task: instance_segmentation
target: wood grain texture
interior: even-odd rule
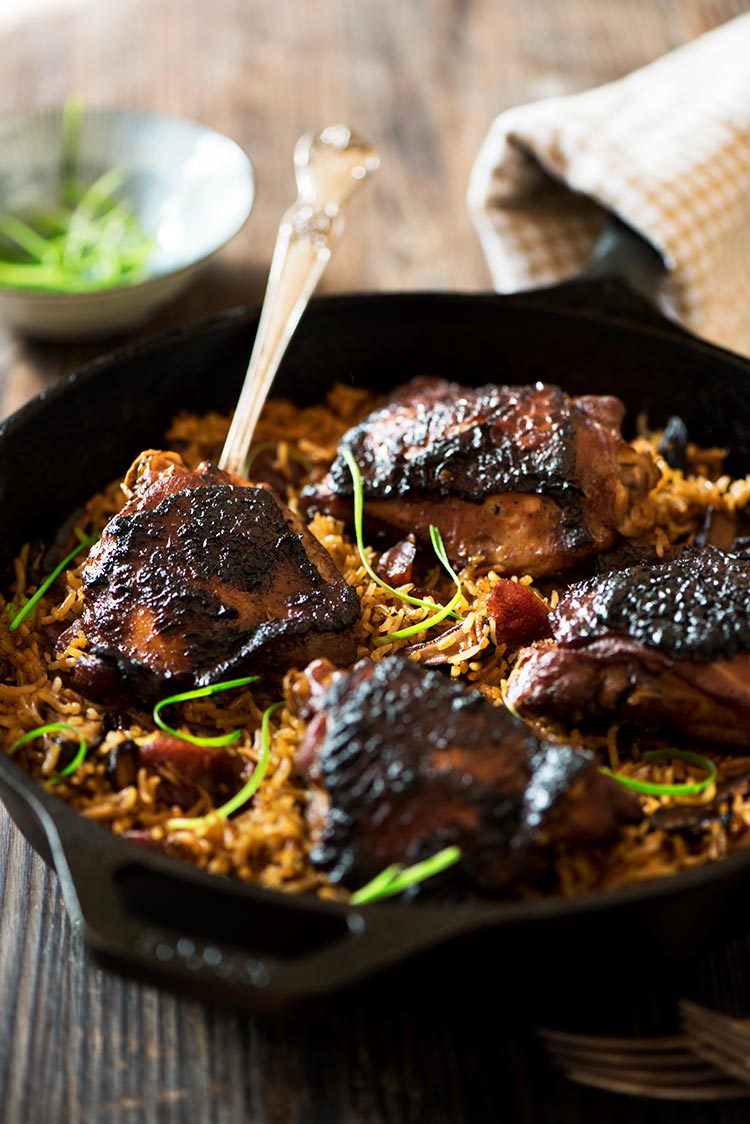
[[[1,38],[0,112],[57,102],[74,89],[89,103],[135,106],[193,117],[234,136],[255,161],[258,195],[251,221],[200,282],[138,335],[145,336],[261,296],[278,218],[293,194],[291,149],[302,131],[346,119],[379,145],[384,161],[376,182],[353,203],[346,239],[324,282],[327,291],[426,288],[482,289],[490,282],[463,203],[469,168],[492,117],[510,105],[611,80],[750,7],[745,0],[207,0],[82,0],[68,13],[20,23]],[[570,1086],[548,1067],[529,1032],[502,1030],[502,997],[468,996],[463,1010],[443,1010],[434,998],[424,1005],[398,992],[358,998],[320,1026],[272,1024],[199,1005],[122,978],[93,964],[68,920],[56,881],[0,810],[0,1118],[8,1124],[136,1124],[344,1124],[481,1124],[485,1122],[632,1121],[696,1124],[709,1118],[704,1107],[633,1102]],[[119,341],[67,347],[25,342],[0,331],[0,415],[5,415],[46,385]],[[750,940],[738,941],[697,968],[689,989],[696,999],[750,1013]],[[650,986],[646,999],[620,1017],[635,1030],[663,1018],[673,999]],[[710,1119],[730,1123],[748,1120],[747,1102],[712,1108]]]

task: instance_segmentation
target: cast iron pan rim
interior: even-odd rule
[[[116,369],[123,361],[149,354],[188,337],[210,334],[244,318],[251,324],[259,317],[259,309],[237,308],[186,326],[180,327],[136,343],[125,345],[92,360],[59,379],[0,422],[0,440],[23,425],[60,398],[64,398],[72,388],[107,375],[111,369]]]
[[[467,307],[500,305],[585,321],[617,324],[645,337],[673,339],[678,335],[683,346],[730,363],[747,372],[747,359],[700,340],[669,323],[634,324],[626,318],[575,304],[600,283],[573,282],[552,288],[519,295],[433,291],[359,293],[319,298],[312,302],[306,316],[339,310],[343,313],[362,304],[377,305],[441,304]],[[605,911],[691,891],[750,866],[750,851],[740,851],[703,866],[654,880],[573,899],[558,898],[531,902],[479,903],[445,906],[378,903],[378,911],[406,919],[416,910],[423,916],[428,910],[438,923],[441,917],[461,915],[497,925],[536,922]],[[171,857],[150,852],[116,836],[74,811],[27,776],[6,755],[0,755],[0,783],[6,784],[32,808],[38,801],[52,820],[63,842],[80,831],[89,836],[92,849],[107,848],[116,866],[141,865],[208,888],[217,888],[217,877]],[[258,322],[259,308],[237,308],[141,342],[122,347],[80,368],[47,389],[0,424],[0,441],[80,384],[105,377],[124,360],[147,355],[185,339],[221,333],[230,325],[246,323],[250,327]],[[221,880],[222,889],[251,900],[282,902],[291,910],[298,898],[238,881]],[[352,906],[304,897],[305,908],[340,917],[351,915]],[[573,307],[558,304],[553,296],[570,292]]]
[[[340,309],[345,314],[348,309],[362,305],[452,304],[459,306],[493,305],[537,312],[543,310],[551,315],[591,322],[617,324],[640,336],[678,341],[693,351],[729,362],[747,374],[748,360],[743,356],[700,339],[664,318],[662,323],[634,323],[625,316],[606,313],[584,306],[585,295],[593,291],[601,291],[603,282],[580,282],[572,281],[551,288],[510,295],[493,292],[419,291],[367,292],[320,297],[313,300],[305,314],[305,318]],[[0,440],[40,412],[49,403],[68,393],[69,388],[106,375],[109,370],[117,368],[123,360],[136,358],[162,349],[181,340],[220,333],[229,325],[245,323],[248,327],[258,323],[260,306],[236,308],[133,344],[126,345],[93,360],[57,381],[0,423]],[[571,305],[560,304],[554,297],[570,294]]]
[[[705,867],[679,872],[671,876],[578,898],[500,904],[470,903],[455,906],[379,903],[376,911],[362,910],[367,917],[382,917],[381,932],[391,924],[407,932],[430,926],[434,929],[434,945],[458,930],[469,933],[490,928],[536,927],[545,922],[575,923],[579,918],[616,916],[618,910],[659,901],[678,904],[680,899],[697,897],[700,889],[724,883],[732,886],[750,867],[750,852],[737,852]],[[218,890],[239,903],[274,904],[304,922],[304,913],[350,920],[357,912],[349,905],[268,890],[237,880],[219,878],[188,864],[121,839],[100,825],[91,822],[30,779],[5,755],[0,753],[0,785],[24,803],[46,836],[47,848],[57,856],[54,835],[65,853],[68,847],[102,858],[102,879],[134,867],[172,878],[176,887]],[[747,376],[748,360],[698,340],[664,320],[650,319],[648,324],[635,323],[615,310],[586,307],[590,294],[602,289],[601,283],[573,282],[550,290],[507,296],[495,293],[418,292],[360,293],[317,299],[308,311],[308,317],[344,315],[358,307],[381,308],[417,306],[462,309],[499,307],[535,312],[580,324],[615,325],[645,339],[664,339],[733,366]],[[0,425],[0,442],[76,387],[84,389],[91,380],[104,380],[125,361],[162,352],[175,343],[219,335],[234,327],[253,329],[259,315],[258,309],[235,309],[152,339],[122,348],[86,365],[48,389]],[[92,888],[98,881],[96,868],[87,876]],[[564,293],[568,303],[558,302]]]

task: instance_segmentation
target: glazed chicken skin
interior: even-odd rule
[[[353,889],[392,863],[411,864],[428,858],[448,845],[458,845],[463,853],[459,877],[480,890],[499,890],[514,878],[538,868],[544,861],[545,849],[563,843],[600,841],[614,837],[621,823],[641,819],[638,803],[619,784],[600,774],[594,757],[587,752],[540,741],[528,727],[479,693],[405,658],[391,657],[378,662],[363,659],[349,672],[336,672],[324,661],[317,661],[303,674],[287,680],[293,702],[304,716],[313,715],[297,754],[297,768],[314,789],[308,814],[314,843],[311,860],[333,880]]]
[[[190,472],[176,454],[148,451],[137,460],[124,480],[129,501],[107,525],[83,569],[84,611],[57,642],[61,652],[80,631],[89,643],[73,672],[77,687],[95,697],[115,694],[124,687],[134,687],[147,698],[168,685],[179,687],[204,686],[258,667],[303,665],[319,654],[348,663],[357,654],[353,627],[361,612],[357,594],[343,579],[327,552],[268,487],[248,485],[206,462]]]
[[[521,654],[508,682],[508,695],[512,704],[531,717],[546,717],[567,723],[596,722],[653,727],[664,733],[726,746],[750,747],[750,561],[744,553],[727,554],[711,546],[687,548],[667,563],[634,566],[572,586],[550,617],[554,640],[539,643]]]
[[[601,551],[611,548],[619,537],[639,534],[648,521],[643,502],[659,476],[651,456],[636,452],[619,434],[625,410],[617,398],[588,396],[572,398],[553,385],[465,387],[436,378],[418,378],[398,390],[390,400],[345,435],[329,474],[320,484],[303,490],[301,503],[309,516],[320,510],[350,520],[353,484],[341,450],[349,450],[360,468],[369,531],[385,531],[394,539],[410,531],[429,546],[429,524],[438,526],[451,561],[461,563],[480,555],[499,572],[548,576],[572,568]]]

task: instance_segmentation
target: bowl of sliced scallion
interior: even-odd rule
[[[185,288],[202,266],[238,232],[250,213],[254,191],[253,167],[242,149],[227,137],[194,122],[134,111],[85,107],[71,99],[61,108],[0,117],[0,313],[18,330],[37,337],[82,338],[114,332],[140,323]]]

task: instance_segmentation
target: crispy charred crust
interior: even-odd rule
[[[745,554],[727,554],[709,546],[686,549],[669,563],[636,566],[572,586],[551,617],[554,641],[537,644],[521,653],[508,682],[509,700],[528,714],[569,722],[618,723],[660,730],[671,735],[724,746],[748,746],[750,723],[750,562]]]
[[[549,496],[564,508],[576,513],[580,509],[582,490],[576,476],[576,443],[572,400],[556,386],[513,387],[488,385],[475,389],[440,380],[425,378],[410,381],[403,391],[345,435],[340,445],[350,450],[362,472],[365,499],[386,499],[422,493],[442,497],[455,496],[475,504],[496,493],[525,492]],[[333,463],[331,476],[336,494],[352,495],[351,477],[340,454]]]
[[[264,665],[306,663],[316,654],[347,662],[354,658],[357,643],[352,629],[360,611],[358,595],[341,577],[329,555],[298,519],[268,488],[241,484],[209,464],[191,472],[177,464],[173,454],[153,454],[138,461],[127,477],[132,497],[122,512],[110,521],[84,569],[85,609],[68,633],[84,632],[90,647],[76,671],[76,681],[87,694],[111,697],[120,688],[135,688],[151,698],[163,685],[202,686],[247,668],[261,655]],[[57,650],[64,649],[70,636],[62,635]]]
[[[638,806],[617,786],[599,774],[592,754],[539,741],[529,728],[480,694],[410,661],[392,658],[378,662],[360,661],[350,673],[333,676],[299,750],[298,767],[314,785],[321,786],[327,796],[327,813],[322,817],[320,800],[315,803],[316,844],[311,859],[334,880],[354,888],[392,862],[415,863],[451,844],[459,844],[463,856],[461,876],[479,887],[498,888],[527,869],[536,844],[609,837],[623,818],[639,818]]]
[[[750,650],[750,564],[746,554],[728,555],[713,547],[687,549],[669,563],[640,565],[574,585],[560,602],[552,617],[554,638],[562,645],[577,647],[612,635],[625,636],[676,660],[711,661],[730,658],[742,651]]]
[[[438,526],[449,558],[459,564],[478,557],[501,572],[542,577],[572,569],[600,551],[612,548],[620,535],[637,536],[649,528],[653,516],[646,498],[659,477],[653,458],[624,443],[619,428],[625,409],[616,398],[588,396],[571,398],[558,387],[539,384],[526,387],[488,386],[475,389],[437,379],[415,379],[345,436],[328,476],[301,491],[300,504],[309,517],[320,511],[350,521],[352,484],[343,453],[350,452],[360,467],[365,502],[364,519],[368,534],[389,542],[411,531],[422,544],[430,545],[429,526]]]

